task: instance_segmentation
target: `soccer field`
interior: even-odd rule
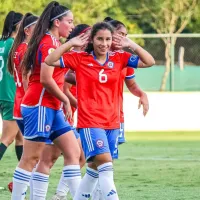
[[[115,180],[119,195],[121,200],[200,200],[200,132],[159,132],[155,133],[147,132],[140,132],[138,133],[127,133],[127,143],[119,147],[120,157],[118,161],[115,161]],[[14,146],[11,146],[8,150],[2,161],[0,163],[0,187],[5,187],[6,189],[0,190],[0,200],[6,200],[10,199],[10,194],[7,189],[7,184],[12,180],[12,175],[17,163],[14,150]],[[63,160],[61,156],[53,168],[51,173],[47,200],[49,200],[55,191],[62,170]]]

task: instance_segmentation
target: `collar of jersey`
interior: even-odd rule
[[[55,39],[57,40],[55,36],[53,36],[50,32],[46,32],[46,35],[50,35],[51,36]]]
[[[101,64],[97,59],[95,53],[94,55],[94,51],[92,51],[92,55],[96,61],[96,63],[97,61],[99,65],[103,66],[108,62],[109,58],[109,53],[107,53],[106,57],[107,55],[105,63]]]

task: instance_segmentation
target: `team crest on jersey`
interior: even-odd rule
[[[99,138],[96,142],[96,144],[98,148],[102,148],[104,145],[104,141],[100,139]]]
[[[50,131],[50,125],[46,125],[45,128],[45,129],[47,132]]]
[[[108,67],[112,69],[114,67],[114,63],[110,61],[109,61],[107,65]]]
[[[137,56],[135,55],[133,55],[130,57],[130,61],[133,62],[137,59]]]
[[[48,54],[50,54],[54,51],[56,50],[54,48],[50,48],[48,51]]]

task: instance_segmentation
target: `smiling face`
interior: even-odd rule
[[[112,42],[112,34],[110,30],[106,29],[102,29],[102,30],[97,31],[96,35],[94,36],[92,40],[93,44],[94,52],[97,57],[97,55],[102,56],[107,54],[107,53],[110,49]]]

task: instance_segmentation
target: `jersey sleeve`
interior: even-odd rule
[[[137,68],[139,60],[139,56],[126,52],[123,52],[122,55],[123,55],[122,57],[123,61],[123,65],[125,65],[122,67],[126,67]]]
[[[134,68],[130,67],[127,67],[126,79],[130,79],[135,78],[135,72]]]
[[[46,57],[56,49],[56,46],[49,44],[44,44],[46,43],[42,44],[41,44],[38,50],[39,51],[38,54],[38,59],[39,63],[43,63],[44,62]]]
[[[60,59],[60,66],[63,68],[69,68],[73,70],[74,71],[76,71],[76,69],[80,64],[81,57],[81,53],[73,52],[69,52],[64,54],[63,55]]]

